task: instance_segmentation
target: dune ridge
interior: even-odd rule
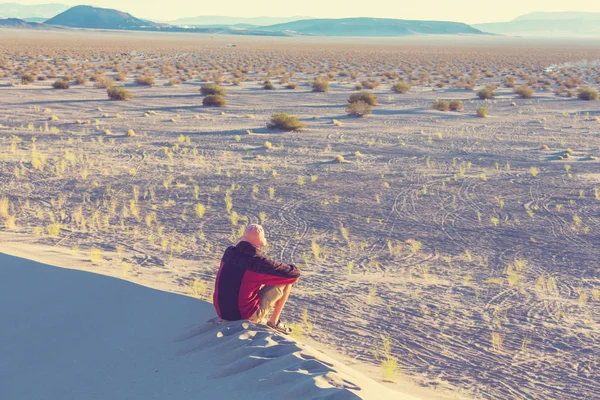
[[[92,273],[55,267],[0,253],[0,316],[2,323],[0,334],[0,399],[40,399],[45,398],[76,399],[193,399],[274,399],[283,396],[289,399],[416,399],[411,396],[394,392],[353,370],[293,339],[279,335],[266,327],[245,321],[225,322],[216,318],[211,305],[193,298],[152,289],[126,281]]]

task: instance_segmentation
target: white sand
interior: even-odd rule
[[[152,289],[114,278],[86,272],[59,268],[0,253],[0,400],[67,399],[279,399],[415,399],[415,397],[394,392],[376,382],[303,344],[277,334],[265,327],[246,322],[224,323],[210,321],[215,315],[211,304],[188,297]]]

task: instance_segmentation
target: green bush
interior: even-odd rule
[[[263,88],[266,90],[275,90],[275,88],[274,84],[270,81],[265,81],[264,84]]]
[[[208,106],[224,107],[226,105],[226,101],[223,97],[223,96],[216,94],[210,94],[212,95],[207,95],[203,100],[203,105]]]
[[[592,88],[580,88],[578,92],[578,98],[582,100],[590,101],[593,100],[597,100],[599,99],[599,95],[596,89]]]
[[[286,113],[282,112],[277,112],[272,115],[271,120],[267,124],[267,128],[274,130],[279,129],[277,130],[294,131],[298,131],[302,130],[306,125],[300,122],[297,116],[291,116]]]
[[[153,77],[149,76],[139,76],[135,79],[135,83],[139,85],[142,85],[152,87],[155,85],[155,80]]]
[[[482,89],[477,92],[477,96],[481,99],[490,99],[494,97],[495,96],[495,92],[493,88],[491,87],[487,87],[483,89]]]
[[[362,92],[351,94],[348,100],[348,103],[355,103],[361,101],[366,103],[370,105],[371,106],[376,106],[378,103],[378,97],[371,92],[365,91],[360,91]]]
[[[69,81],[67,80],[62,79],[55,81],[52,86],[55,89],[69,89],[70,87]]]
[[[392,87],[392,91],[403,94],[404,93],[408,92],[410,90],[411,86],[409,83],[401,82],[396,82]]]
[[[129,91],[122,87],[118,87],[112,86],[107,89],[107,91],[108,97],[113,100],[128,100],[133,99],[133,96]]]
[[[449,107],[451,111],[464,111],[464,106],[461,100],[453,100],[449,102]]]
[[[355,102],[352,102],[347,106],[346,111],[349,115],[361,117],[371,114],[373,109],[372,105],[364,101],[360,100]]]
[[[445,100],[436,100],[432,106],[433,109],[440,111],[450,111],[450,102]]]
[[[209,83],[204,85],[203,85],[200,90],[203,95],[211,95],[226,96],[226,92],[224,88],[215,83]]]
[[[488,112],[487,108],[482,107],[478,109],[476,113],[477,113],[477,116],[483,118],[487,117],[488,113]]]
[[[515,93],[521,97],[524,98],[532,98],[534,94],[533,90],[527,85],[522,85],[524,86],[516,87],[515,89]]]
[[[319,77],[321,78],[316,78],[313,82],[312,87],[312,91],[315,92],[329,92],[329,79],[326,77]]]

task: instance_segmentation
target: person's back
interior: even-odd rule
[[[268,325],[273,327],[285,333],[289,329],[279,322],[279,316],[291,289],[291,284],[295,283],[301,275],[297,267],[278,262],[261,255],[259,249],[265,245],[264,232],[259,225],[249,225],[239,245],[228,247],[223,256],[215,284],[213,303],[218,316],[222,319],[232,321],[247,319],[263,323],[270,308],[274,306],[275,310]],[[279,324],[282,328],[278,329]]]

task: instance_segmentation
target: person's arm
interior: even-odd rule
[[[262,256],[259,256],[254,258],[253,262],[249,269],[259,275],[261,283],[265,285],[285,285],[295,283],[301,275],[299,269],[295,266],[282,263],[276,261]]]

